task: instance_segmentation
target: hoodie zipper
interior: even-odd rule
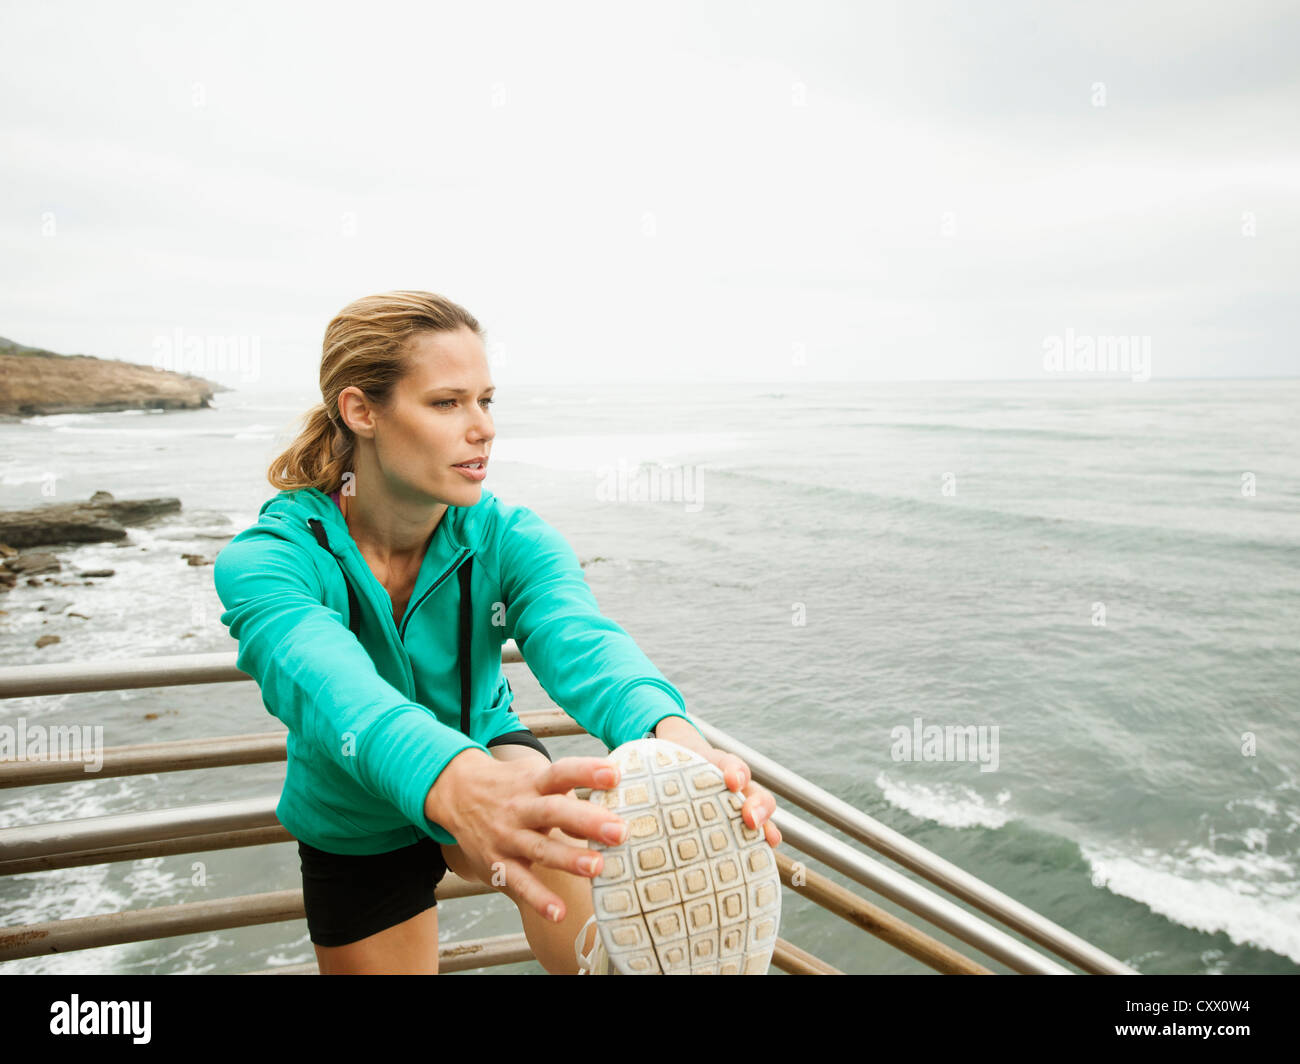
[[[466,557],[471,553],[470,548],[461,548],[450,566],[413,603],[409,603],[403,613],[402,619],[398,630],[399,638],[404,645],[405,632],[412,616],[419,607],[447,578],[458,570]]]
[[[416,694],[414,676],[404,637],[412,614],[449,576],[457,571],[468,555],[472,554],[472,548],[462,547],[449,565],[413,603],[409,603],[404,611],[400,626],[394,621],[391,608],[380,611],[391,626],[390,630],[398,636],[397,642],[402,651],[401,656],[407,681],[407,697],[414,699]],[[340,557],[336,555],[345,583],[352,594],[352,584]],[[362,562],[374,583],[379,583],[363,557]],[[327,546],[329,553],[334,554]]]

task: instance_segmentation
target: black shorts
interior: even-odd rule
[[[435,889],[448,870],[439,844],[428,836],[414,844],[392,851],[370,855],[341,855],[320,850],[298,841],[305,908],[311,942],[326,947],[346,945],[382,931],[437,905]],[[500,745],[526,745],[551,758],[545,747],[530,731],[524,730],[500,736],[486,744],[489,748]]]

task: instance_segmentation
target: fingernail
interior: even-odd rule
[[[608,822],[601,827],[601,837],[607,842],[613,844],[621,844],[624,840],[626,831],[626,827],[622,823],[614,822]]]
[[[761,825],[764,818],[763,810],[759,808],[755,808],[752,815],[755,829],[758,829]]]
[[[556,904],[552,904],[548,906],[547,913],[547,917],[553,922],[560,922],[560,907]]]
[[[615,770],[611,768],[601,768],[596,771],[594,778],[597,786],[604,788],[608,788],[614,786],[617,782],[617,774]]]
[[[585,874],[594,875],[599,872],[600,858],[596,856],[587,856],[579,859],[579,867]]]

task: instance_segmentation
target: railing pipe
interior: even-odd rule
[[[83,760],[0,761],[0,789],[118,777],[282,761],[286,760],[286,731],[200,739],[192,739],[104,748],[101,753],[99,767],[89,773]],[[540,738],[586,734],[580,725],[561,710],[528,712],[519,715],[521,725],[530,729]]]
[[[302,888],[252,894],[69,919],[0,930],[0,961],[6,961],[211,931],[282,922],[305,918]],[[496,892],[486,884],[471,883],[449,871],[437,888],[440,901]]]
[[[0,699],[127,689],[227,682],[251,682],[251,677],[236,668],[237,650],[202,654],[191,654],[84,663],[70,662],[0,667]],[[502,663],[519,663],[525,661],[513,639],[503,645]]]
[[[448,974],[483,967],[490,967],[533,960],[535,959],[523,933],[449,943],[439,947],[439,974]],[[320,975],[316,961],[303,964],[284,966],[245,973],[254,976],[283,975]]]
[[[791,975],[841,975],[846,974],[822,960],[782,938],[777,938],[771,964]]]
[[[195,835],[280,826],[275,814],[278,796],[268,796],[133,813],[117,814],[63,822],[46,822],[0,829],[0,864],[23,859]]]
[[[27,874],[64,868],[222,850],[297,841],[278,822],[275,826],[151,840],[115,847],[94,847],[83,850],[44,854],[8,861],[0,861],[0,876]]]

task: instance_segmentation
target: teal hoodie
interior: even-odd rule
[[[238,642],[237,667],[258,682],[266,708],[289,728],[286,777],[276,816],[292,835],[313,847],[342,854],[384,853],[428,836],[445,845],[457,840],[423,813],[426,795],[453,756],[521,727],[501,664],[502,645],[512,637],[547,695],[609,749],[646,735],[667,715],[689,719],[683,699],[619,625],[601,615],[574,551],[560,534],[530,509],[503,503],[486,489],[474,507],[448,507],[432,536],[401,622],[394,622],[391,599],[365,561],[333,499],[311,488],[276,495],[262,506],[257,523],[236,535],[215,559],[214,581],[225,610],[220,618]],[[462,670],[461,639],[470,644],[469,667]],[[468,709],[468,733],[461,730],[464,709]],[[462,609],[470,619],[462,636]]]

